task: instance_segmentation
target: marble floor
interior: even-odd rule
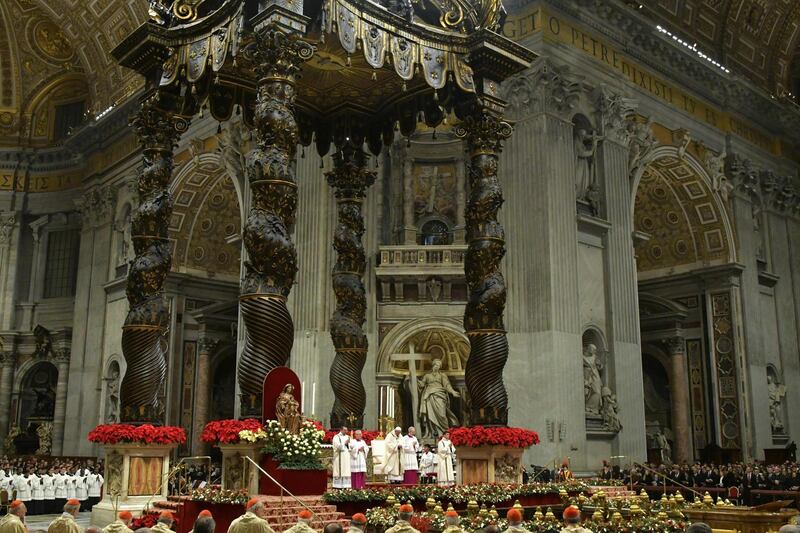
[[[49,524],[61,514],[50,514],[48,515],[40,515],[26,516],[25,523],[30,532],[47,531]],[[76,520],[79,526],[85,529],[87,527],[91,525],[91,512],[80,512]]]

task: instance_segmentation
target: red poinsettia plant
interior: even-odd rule
[[[362,438],[368,446],[372,440],[381,437],[381,432],[376,430],[375,431],[367,430],[362,430]],[[328,444],[332,443],[333,437],[341,430],[337,429],[329,429],[325,431],[325,435],[322,442]],[[351,437],[354,433],[354,429],[350,431]],[[320,427],[321,430],[321,424]]]
[[[262,423],[255,419],[238,420],[234,419],[224,419],[210,422],[206,424],[201,435],[201,440],[204,442],[217,444],[221,443],[228,444],[234,444],[240,442],[239,432],[246,430],[255,432],[262,428]]]
[[[143,512],[140,516],[133,518],[130,528],[134,531],[143,528],[152,528],[157,522],[160,516],[158,512],[149,511],[147,512]],[[176,526],[179,520],[177,516],[173,515],[173,521]]]
[[[504,446],[512,448],[526,448],[539,443],[540,441],[538,434],[534,431],[523,428],[505,427],[493,427],[474,426],[470,427],[463,427],[453,428],[449,430],[451,442],[457,447],[461,446],[476,447],[489,445],[498,446]]]
[[[155,426],[148,424],[137,426],[125,424],[107,424],[98,426],[88,434],[88,440],[95,443],[109,445],[124,443],[159,444],[182,444],[186,442],[186,433],[182,427],[170,426]]]

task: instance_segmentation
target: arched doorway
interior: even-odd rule
[[[645,403],[649,445],[658,428],[666,428],[667,440],[675,444],[673,436],[680,439],[677,452],[687,460],[702,457],[713,449],[727,450],[726,457],[742,456],[744,399],[737,368],[737,344],[732,332],[737,321],[738,278],[741,271],[736,263],[735,242],[726,202],[713,188],[708,173],[695,157],[696,147],[691,145],[684,152],[669,146],[656,148],[634,177],[633,220],[636,232],[635,250],[639,293],[648,297],[645,303],[640,295],[640,321],[642,329]],[[654,401],[664,402],[661,410],[653,411]],[[669,412],[680,405],[680,412]]]
[[[39,437],[36,430],[44,424],[52,424],[54,419],[56,391],[58,379],[58,371],[55,365],[48,361],[41,361],[34,364],[25,372],[20,383],[17,424],[23,433],[15,441],[16,450],[18,454],[34,454],[39,446]]]
[[[469,353],[469,342],[456,319],[437,318],[413,320],[395,327],[382,342],[377,360],[376,379],[379,389],[379,414],[384,415],[388,414],[395,424],[405,428],[412,425],[420,426],[420,433],[424,440],[433,441],[437,436],[426,420],[425,410],[432,406],[423,407],[426,390],[426,376],[432,372],[436,361],[440,364],[439,372],[445,376],[450,387],[446,394],[446,401],[433,407],[448,410],[453,417],[451,424],[460,425],[467,424],[468,400],[464,379],[464,371]],[[387,412],[388,395],[394,395],[393,412]],[[415,368],[415,376],[410,372]]]
[[[230,346],[223,349],[214,359],[212,363],[212,378],[210,416],[209,420],[215,420],[230,419],[234,418],[236,365],[235,348]]]

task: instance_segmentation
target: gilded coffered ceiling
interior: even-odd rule
[[[117,66],[108,51],[131,31],[144,21],[147,15],[147,0],[5,0],[0,3],[0,143],[35,144],[47,142],[53,126],[52,106],[45,101],[55,99],[62,103],[84,99],[89,109],[98,112],[134,91],[140,82],[136,75]]]
[[[789,79],[792,61],[797,52],[800,41],[800,0],[628,0],[627,2],[641,5],[640,12],[668,28],[675,34],[694,41],[699,49],[712,56],[735,73],[746,76],[765,89],[776,92],[790,87]]]

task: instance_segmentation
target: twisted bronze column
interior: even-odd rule
[[[363,276],[366,269],[366,257],[362,239],[365,230],[362,206],[367,188],[374,183],[377,174],[367,169],[367,154],[363,151],[361,143],[349,140],[341,145],[333,157],[334,169],[326,174],[327,182],[334,188],[337,201],[337,224],[334,235],[334,248],[338,255],[333,271],[333,286],[336,299],[336,308],[330,322],[331,335],[336,352],[330,371],[330,382],[335,395],[335,400],[331,414],[331,427],[346,425],[362,427],[366,396],[361,377],[366,358],[368,342],[363,329],[366,313],[366,297],[363,282]]]
[[[168,308],[163,297],[163,283],[171,267],[172,255],[167,233],[173,202],[169,189],[173,168],[173,149],[180,135],[188,128],[188,122],[158,107],[159,95],[155,93],[143,101],[141,108],[132,121],[143,149],[143,166],[138,178],[139,205],[131,221],[131,232],[135,256],[129,267],[126,291],[130,306],[123,328],[122,348],[127,364],[127,370],[121,386],[122,420],[128,422],[162,422],[164,408],[161,396],[165,382],[166,368],[166,341],[163,336],[169,321]]]
[[[466,140],[470,159],[469,167],[470,195],[465,214],[468,248],[465,258],[465,275],[469,291],[468,302],[465,309],[464,324],[471,348],[465,371],[465,382],[469,395],[472,425],[505,425],[507,421],[508,398],[503,379],[503,371],[508,355],[508,345],[503,319],[506,297],[505,281],[499,267],[505,252],[504,230],[497,217],[504,200],[498,178],[498,162],[503,140],[511,135],[512,127],[497,114],[477,105],[456,128],[456,135]]]
[[[260,416],[263,382],[269,371],[288,362],[293,342],[293,323],[286,304],[296,273],[296,251],[290,235],[296,219],[297,187],[295,179],[295,158],[298,139],[298,129],[294,115],[295,77],[302,63],[313,55],[313,46],[272,26],[257,34],[256,63],[259,78],[255,111],[255,129],[256,147],[246,155],[246,173],[251,189],[251,203],[248,217],[244,227],[243,238],[249,259],[245,263],[246,272],[241,283],[240,305],[246,331],[245,346],[238,363],[238,381],[242,396],[242,416]]]

